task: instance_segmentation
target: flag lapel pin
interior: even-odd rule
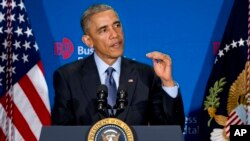
[[[128,79],[128,83],[133,83],[135,81],[132,79]]]

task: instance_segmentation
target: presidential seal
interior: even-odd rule
[[[88,141],[134,141],[134,137],[132,131],[128,125],[122,121],[118,119],[114,118],[106,118],[104,119],[99,121],[93,125],[89,132],[88,137]]]

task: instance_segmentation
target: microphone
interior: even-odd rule
[[[127,94],[125,86],[121,85],[118,89],[118,91],[116,103],[115,107],[117,111],[116,112],[116,116],[120,114],[123,110],[124,112],[124,110],[128,103],[127,96],[129,94]]]
[[[99,86],[97,90],[97,108],[100,113],[104,116],[107,117],[108,114],[107,109],[107,100],[108,90],[107,86],[102,84],[102,85]]]

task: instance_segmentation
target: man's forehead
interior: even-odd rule
[[[119,22],[119,18],[117,14],[114,10],[105,10],[107,11],[103,11],[95,14],[90,17],[90,21],[94,22],[98,22],[100,20],[107,20],[105,19],[111,20],[109,19],[117,21],[118,20]]]

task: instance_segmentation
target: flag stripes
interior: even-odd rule
[[[42,84],[46,85],[43,75],[42,71],[40,70],[41,66],[41,62],[40,65],[36,65],[25,75],[19,80],[19,82],[14,85],[12,89],[13,89],[12,93],[14,93],[13,98],[13,123],[12,123],[15,127],[14,132],[15,134],[15,138],[19,138],[16,133],[17,128],[24,140],[39,140],[42,125],[50,125],[50,111],[49,107],[48,98],[40,94],[44,91],[41,86],[36,88],[36,84],[42,82]],[[9,94],[5,94],[0,101],[1,108],[0,106],[1,113],[0,111],[0,117],[4,117],[7,118],[8,122],[4,121],[7,123],[10,123],[10,114],[9,114],[11,109],[6,109],[6,100],[9,99]],[[2,129],[5,129],[5,127],[1,127],[2,135],[3,134],[7,135]],[[4,123],[0,123],[0,125],[6,125]],[[8,117],[6,117],[6,113],[8,113]],[[40,80],[42,81],[35,81]]]

